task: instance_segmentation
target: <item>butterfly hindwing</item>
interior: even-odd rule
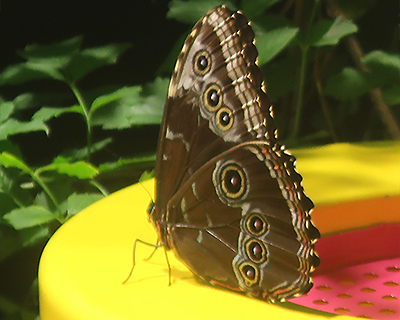
[[[172,249],[190,269],[202,279],[215,284],[243,291],[252,295],[270,300],[278,300],[303,292],[311,286],[310,274],[317,262],[313,247],[314,238],[318,233],[310,222],[308,213],[304,211],[301,204],[309,200],[304,194],[301,187],[292,182],[290,176],[298,173],[286,171],[285,162],[291,161],[293,157],[280,150],[274,152],[266,142],[253,142],[239,145],[214,158],[196,172],[170,201],[167,209],[168,219],[175,222],[170,229]],[[281,166],[275,166],[280,160]]]

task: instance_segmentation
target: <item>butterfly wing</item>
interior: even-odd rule
[[[207,161],[236,144],[262,138],[272,144],[276,143],[275,134],[276,128],[273,120],[271,103],[262,88],[263,79],[262,74],[256,63],[257,51],[254,45],[254,34],[246,18],[238,12],[233,12],[222,6],[213,10],[197,23],[186,40],[177,62],[170,84],[160,135],[156,170],[157,184],[156,203],[159,208],[165,208],[168,201],[191,175]]]
[[[272,301],[285,299],[308,291],[311,286],[310,274],[318,262],[313,245],[319,234],[311,222],[309,213],[313,206],[311,200],[305,196],[301,183],[301,177],[294,169],[294,157],[286,153],[276,140],[276,129],[272,115],[272,107],[264,91],[262,74],[256,63],[257,51],[254,45],[254,34],[246,18],[239,12],[232,12],[223,5],[211,11],[197,23],[185,42],[172,77],[164,113],[156,166],[156,196],[155,207],[150,214],[150,219],[156,227],[162,244],[168,249],[172,249],[196,275],[208,282]]]
[[[252,142],[239,145],[214,158],[198,170],[181,188],[168,204],[167,216],[171,247],[184,263],[199,277],[212,284],[243,291],[253,296],[273,301],[285,299],[309,291],[312,283],[310,275],[319,262],[314,250],[314,242],[320,235],[310,220],[309,210],[313,207],[312,202],[306,197],[300,184],[302,178],[294,169],[294,157],[281,150],[273,150],[266,142]]]

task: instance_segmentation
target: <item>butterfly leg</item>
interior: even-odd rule
[[[140,239],[136,239],[134,243],[133,250],[132,262],[132,266],[129,273],[127,277],[122,283],[122,284],[126,284],[128,282],[132,275],[136,264],[136,249],[137,243],[140,243],[154,248],[154,249],[148,258],[147,258],[143,260],[147,261],[152,258],[158,248],[163,247],[163,245],[158,242],[156,244],[147,242]],[[168,277],[169,281],[168,282],[168,286],[172,285],[171,284],[172,272],[166,249],[164,248],[164,252],[166,260],[168,271]]]

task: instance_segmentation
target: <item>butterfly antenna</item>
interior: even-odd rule
[[[139,179],[138,184],[139,182],[139,184],[142,188],[148,195],[152,202],[154,203],[154,199],[153,197],[147,189],[143,186],[142,182],[148,180],[149,175],[150,174],[145,171],[141,176]]]

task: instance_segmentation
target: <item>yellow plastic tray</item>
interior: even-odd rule
[[[146,208],[151,200],[144,188],[152,194],[153,180],[141,185],[135,185],[115,193],[84,210],[61,227],[50,240],[42,255],[39,272],[40,313],[42,320],[136,319],[249,319],[262,317],[267,319],[327,319],[333,316],[306,312],[292,307],[288,304],[273,305],[238,294],[216,289],[197,283],[190,272],[169,253],[169,257],[172,267],[172,285],[168,287],[168,273],[162,248],[158,250],[150,261],[142,261],[152,253],[152,248],[139,245],[136,252],[137,264],[132,277],[126,285],[121,284],[131,269],[133,241],[138,238],[150,242],[156,243],[156,234],[147,220]],[[400,143],[381,143],[356,145],[340,144],[294,152],[298,159],[298,167],[304,178],[307,193],[317,205],[312,217],[323,234],[339,232],[345,230],[398,221],[400,216]],[[380,208],[379,212],[392,212],[387,215],[375,214],[371,203]],[[347,316],[334,316],[337,319],[352,319]]]

